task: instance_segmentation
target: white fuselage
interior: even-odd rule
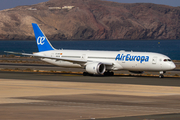
[[[52,51],[48,51],[36,53],[34,54],[38,54],[49,57],[53,57],[80,60],[85,60],[89,61],[89,64],[92,60],[93,62],[95,61],[103,63],[114,63],[111,65],[107,65],[106,70],[120,70],[139,71],[166,71],[171,70],[175,68],[175,64],[170,60],[170,58],[162,54],[157,53],[145,52],[136,52],[116,51],[99,51],[71,50],[50,50]],[[55,65],[63,67],[82,67],[86,65],[87,63],[81,64],[70,62],[52,59],[44,58],[42,60]]]

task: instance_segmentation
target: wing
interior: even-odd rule
[[[16,54],[28,56],[31,56],[41,58],[53,59],[57,61],[58,61],[58,60],[71,62],[79,64],[84,64],[94,62],[100,62],[104,64],[105,65],[107,65],[110,66],[114,64],[110,62],[106,62],[96,61],[90,60],[76,59],[70,59],[66,58],[54,57],[45,56],[40,54],[35,54],[21,53],[9,51],[4,51],[5,53]]]

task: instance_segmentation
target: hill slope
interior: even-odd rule
[[[34,36],[32,28],[31,23],[38,23],[41,28],[48,37],[50,39],[55,39],[59,40],[64,39],[180,39],[180,8],[162,5],[140,3],[134,4],[125,4],[105,1],[97,0],[50,0],[50,1],[29,6],[21,6],[14,8],[0,11],[0,39],[23,39],[21,40],[30,39],[34,39]],[[65,6],[75,6],[71,9],[59,9]]]

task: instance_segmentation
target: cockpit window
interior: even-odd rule
[[[171,61],[173,60],[170,59],[164,59],[164,62]]]

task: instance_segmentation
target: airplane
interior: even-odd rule
[[[147,52],[127,52],[122,50],[120,51],[101,51],[79,50],[62,50],[64,49],[59,50],[54,48],[49,41],[38,25],[36,23],[32,23],[32,25],[34,32],[39,52],[31,54],[25,53],[21,53],[11,52],[5,51],[5,52],[14,54],[18,54],[37,57],[46,62],[62,67],[78,68],[82,68],[86,70],[87,71],[83,73],[84,76],[91,75],[100,75],[111,76],[115,75],[113,71],[123,70],[127,70],[133,73],[137,73],[141,74],[145,71],[155,71],[159,72],[159,78],[163,78],[166,71],[172,70],[176,68],[175,64],[172,61],[168,56],[159,53]]]

